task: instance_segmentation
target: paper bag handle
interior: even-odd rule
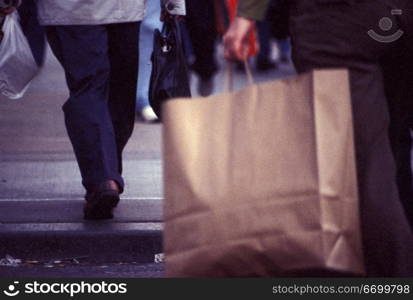
[[[231,92],[234,90],[233,85],[234,81],[233,68],[233,63],[229,61],[227,61],[227,65],[225,74],[224,89],[225,92]],[[252,73],[249,61],[246,58],[243,62],[244,68],[247,76],[248,84],[252,86],[255,82],[254,77]]]

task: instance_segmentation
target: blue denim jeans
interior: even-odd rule
[[[149,105],[149,101],[148,97],[150,77],[152,68],[151,57],[153,49],[153,34],[155,29],[161,29],[162,23],[160,20],[160,8],[159,1],[147,1],[147,14],[145,18],[141,24],[139,40],[139,67],[137,95],[136,94],[137,104],[137,110],[141,111],[144,107]]]

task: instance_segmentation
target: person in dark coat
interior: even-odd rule
[[[354,127],[362,229],[365,262],[368,276],[385,277],[413,277],[413,234],[400,200],[393,154],[400,152],[398,148],[403,146],[402,138],[393,138],[393,153],[389,138],[390,117],[387,102],[394,99],[386,99],[385,84],[383,77],[383,59],[389,56],[403,56],[403,52],[413,52],[413,2],[409,0],[290,0],[289,25],[292,42],[292,56],[297,71],[301,73],[321,68],[346,68],[350,70],[350,77],[353,111]],[[230,59],[243,59],[247,50],[246,36],[253,26],[255,20],[261,19],[265,14],[267,0],[240,0],[239,16],[232,24],[224,39],[226,57]],[[392,67],[397,72],[408,65],[402,61]],[[391,130],[393,135],[407,129],[405,125],[401,125],[398,130]],[[395,88],[388,88],[388,96],[395,96]],[[400,162],[407,168],[410,164],[408,160]],[[402,70],[406,74],[411,74],[410,70]]]

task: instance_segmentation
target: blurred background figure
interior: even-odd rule
[[[290,60],[290,47],[288,21],[288,4],[286,0],[271,0],[267,15],[265,19],[257,22],[257,26],[260,49],[256,61],[256,67],[257,71],[266,71],[277,68],[279,63],[288,63]],[[275,41],[278,49],[278,62],[273,59],[273,41]]]
[[[139,72],[138,77],[137,100],[137,109],[138,119],[148,123],[158,122],[157,117],[149,103],[149,86],[152,67],[151,57],[153,49],[153,35],[155,29],[161,29],[162,23],[159,18],[161,9],[158,1],[147,1],[147,14],[141,24],[139,42]]]
[[[186,2],[187,12],[186,21],[189,37],[192,47],[192,56],[189,61],[190,68],[194,71],[198,78],[197,91],[202,96],[208,96],[213,92],[214,86],[214,76],[217,72],[218,68],[215,56],[216,50],[217,30],[216,25],[214,0],[191,0]]]

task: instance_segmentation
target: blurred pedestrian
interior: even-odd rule
[[[139,70],[137,87],[137,109],[138,117],[145,122],[150,123],[158,121],[157,117],[149,103],[149,88],[152,66],[151,57],[153,49],[153,37],[155,29],[161,29],[162,23],[159,17],[161,9],[158,1],[147,1],[146,15],[140,26],[139,45]]]
[[[270,0],[268,11],[264,20],[257,21],[257,26],[260,48],[256,61],[256,69],[259,71],[265,71],[278,68],[278,63],[285,63],[289,62],[290,51],[288,21],[288,0]],[[275,41],[278,49],[278,62],[272,58],[273,50],[273,41]]]
[[[256,69],[259,71],[266,71],[278,68],[278,63],[273,60],[272,55],[273,49],[272,45],[272,41],[269,22],[267,20],[257,21],[257,28],[260,48],[258,54],[256,58]]]
[[[140,22],[144,17],[146,0],[37,0],[40,23],[46,26],[47,37],[52,50],[64,69],[70,94],[68,101],[63,106],[67,130],[75,152],[82,176],[82,182],[86,190],[84,213],[85,219],[103,219],[112,218],[114,209],[124,188],[124,181],[122,177],[122,152],[133,131],[135,116],[138,63],[138,39]],[[164,12],[179,16],[185,13],[185,0],[162,0]]]
[[[186,23],[192,47],[194,60],[190,67],[198,75],[198,83],[197,87],[198,93],[202,96],[208,96],[213,92],[214,84],[214,76],[217,72],[218,68],[215,56],[217,33],[214,0],[192,0],[186,1],[187,9]]]
[[[388,131],[389,125],[389,116],[384,89],[382,67],[379,59],[390,53],[394,54],[413,49],[413,3],[409,0],[290,0],[290,26],[293,49],[293,60],[298,72],[302,73],[318,68],[348,68],[350,72],[350,81],[352,98],[357,166],[359,186],[364,254],[368,276],[387,277],[404,277],[413,276],[413,235],[400,202],[396,180],[396,170],[390,146]],[[253,26],[255,20],[264,18],[267,1],[251,0],[241,0],[238,17],[232,24],[224,39],[226,57],[230,59],[243,59],[247,51],[245,37]]]

